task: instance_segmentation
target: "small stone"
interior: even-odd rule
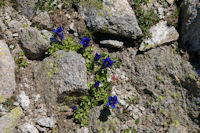
[[[174,2],[174,0],[166,0],[169,4],[173,4]]]
[[[76,31],[75,26],[74,28],[74,23],[71,23],[69,27],[71,29],[69,30]]]
[[[82,127],[79,129],[77,129],[76,133],[89,133],[89,129],[86,127]]]
[[[14,37],[18,37],[19,36],[18,33],[14,33],[13,36]]]
[[[0,112],[8,112],[8,110],[3,107],[3,104],[0,104]]]
[[[25,110],[27,110],[29,108],[30,102],[28,95],[27,97],[24,91],[22,91],[21,90],[20,95],[17,96],[17,100],[22,108]]]
[[[44,127],[55,127],[55,123],[53,119],[49,117],[44,117],[42,118],[41,118],[37,120],[37,124]]]
[[[101,43],[99,44],[107,45],[117,48],[122,48],[124,43],[120,41],[114,40],[104,40],[99,42]]]
[[[20,133],[39,133],[37,129],[37,128],[32,125],[28,123],[24,123],[19,129]]]
[[[32,96],[34,97],[34,102],[37,102],[39,100],[40,96],[38,93],[37,95]]]
[[[140,51],[144,51],[153,47],[161,45],[165,43],[172,42],[172,41],[176,41],[178,39],[179,35],[175,28],[174,27],[170,27],[167,25],[167,21],[162,21],[157,24],[151,27],[149,31],[152,35],[152,37],[144,40],[141,44],[139,49]]]
[[[46,128],[45,127],[41,127],[38,125],[36,125],[36,128],[40,131],[38,132],[43,132],[41,133],[46,132]]]
[[[18,102],[14,102],[13,105],[15,106],[19,106],[19,103]]]
[[[78,37],[79,36],[77,32],[76,33],[75,31],[74,36]]]

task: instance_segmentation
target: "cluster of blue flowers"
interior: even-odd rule
[[[112,67],[113,61],[114,60],[111,60],[109,56],[107,58],[103,59],[102,60],[102,64],[101,69],[104,69],[108,67]],[[112,106],[110,107],[115,108],[115,104],[119,103],[118,102],[117,96],[111,97],[113,96],[109,96],[108,98],[107,107]],[[52,31],[54,32],[52,33],[55,33],[56,37],[57,35],[62,42],[64,40],[64,36],[62,31],[63,31],[61,26],[56,29]],[[87,37],[82,37],[80,44],[83,46],[83,50],[84,50],[90,45],[89,42],[90,44],[90,39]],[[96,52],[94,59],[93,58],[93,63],[97,62],[101,57],[101,55],[97,53]],[[96,81],[94,85],[93,86],[94,88],[98,88],[100,84],[100,81]],[[77,109],[77,107],[76,106],[72,106],[72,108],[75,112]],[[57,42],[57,39],[56,40]]]

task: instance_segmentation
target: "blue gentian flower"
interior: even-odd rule
[[[85,50],[85,48],[89,46],[90,39],[87,37],[82,37],[81,40],[80,44],[83,46],[83,50]]]
[[[56,29],[52,31],[63,41],[64,40],[64,36],[62,31],[62,27],[61,26]]]
[[[117,96],[111,97],[113,96],[109,96],[108,99],[108,101],[106,105],[109,107],[110,106],[113,108],[115,108],[115,104],[119,103],[118,102]]]
[[[98,86],[99,88],[100,81],[96,81],[93,87],[97,88]]]
[[[101,57],[101,55],[97,53],[96,53],[94,58],[94,62],[98,61]]]
[[[109,56],[107,58],[103,59],[102,60],[103,65],[102,65],[101,69],[108,68],[106,67],[112,66],[113,62],[114,61],[110,59]]]
[[[74,110],[72,111],[76,111],[77,109],[77,107],[73,105],[71,108]]]

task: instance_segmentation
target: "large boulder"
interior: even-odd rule
[[[48,49],[49,43],[41,34],[40,31],[35,28],[29,27],[24,28],[20,29],[19,33],[20,43],[21,41],[21,46],[24,51],[26,56],[30,59],[38,59],[42,57],[45,53],[46,50]]]
[[[15,108],[8,113],[0,117],[0,133],[16,133],[15,131],[15,127],[18,123],[22,114],[22,111],[20,107],[17,107]]]
[[[36,3],[39,1],[37,0],[16,0],[17,4],[17,6],[18,10],[22,13],[21,14],[29,18],[30,17],[34,15],[36,11]]]
[[[115,34],[130,38],[132,38],[137,39],[135,38],[143,33],[138,25],[136,17],[134,12],[129,4],[127,0],[114,0],[116,1],[110,0],[103,0],[103,2],[98,0],[90,1],[86,1],[82,0],[79,5],[80,5],[80,12],[85,20],[87,24],[88,27],[94,30],[99,32]]]
[[[0,40],[0,99],[4,100],[2,99],[9,98],[11,95],[12,97],[13,92],[15,89],[16,84],[15,79],[15,63],[13,58],[6,43],[4,42],[6,41]],[[1,100],[0,101],[1,103]]]
[[[67,95],[70,96],[79,96],[84,95],[87,91],[87,83],[86,70],[85,61],[83,57],[75,52],[74,52],[57,51],[54,55],[44,60],[41,67],[39,71],[38,79],[39,83],[38,89],[43,89],[43,90],[47,104],[51,106],[54,106],[53,102],[54,103],[55,103]]]
[[[198,55],[198,60],[200,63],[200,4],[199,0],[184,0],[182,3],[181,8],[180,21],[181,19],[180,34],[180,39],[181,45],[183,45],[186,50],[188,50],[189,53]]]

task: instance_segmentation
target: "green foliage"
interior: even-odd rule
[[[18,66],[21,67],[25,67],[23,68],[27,67],[28,63],[24,57],[24,52],[22,51],[17,55],[19,56],[15,57],[15,61]]]
[[[138,119],[135,120],[135,124],[138,125],[140,121],[139,117]]]
[[[146,12],[142,9],[141,5],[144,4],[146,4],[150,1],[148,0],[132,0],[132,4],[134,7],[136,16],[137,16],[138,23],[144,35],[144,37],[150,37],[151,35],[148,31],[149,28],[155,24],[160,20],[158,16],[154,11],[155,10],[151,9],[150,10]]]
[[[6,100],[6,101],[2,103],[4,108],[8,110],[8,111],[12,111],[10,110],[14,109],[14,104],[13,104],[15,100],[15,98],[16,97],[12,96],[11,97]]]
[[[75,44],[71,37],[66,37],[66,39],[61,43],[63,44],[57,43],[53,43],[52,46],[51,46],[48,48],[47,53],[49,55],[54,55],[52,54],[59,50],[63,50],[67,52],[70,51],[77,51],[82,48],[81,47],[81,46],[76,44],[76,42]]]

